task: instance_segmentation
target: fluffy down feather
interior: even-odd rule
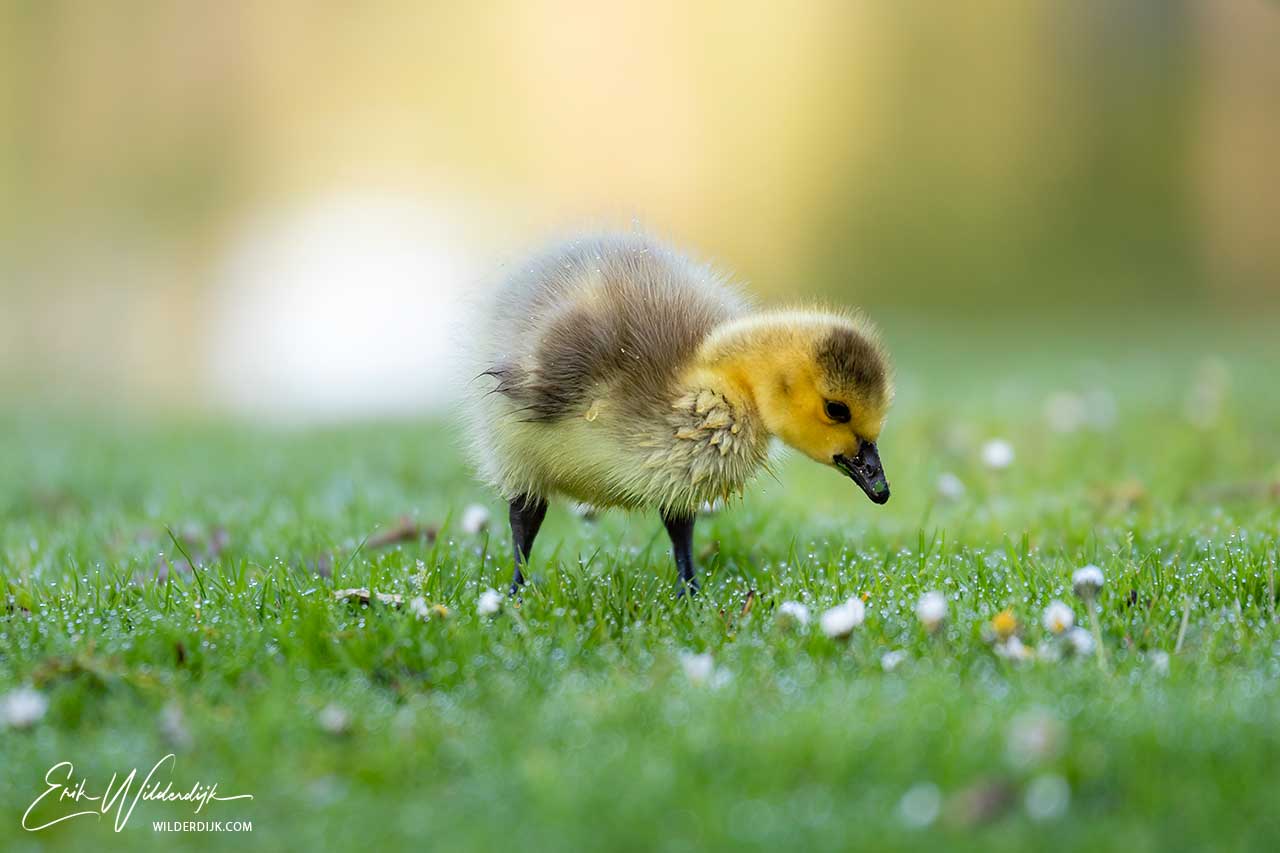
[[[474,459],[483,476],[506,497],[561,494],[595,505],[691,510],[708,500],[737,493],[766,458],[767,434],[713,389],[688,388],[681,376],[714,328],[746,313],[747,301],[716,272],[641,234],[596,236],[564,243],[524,264],[498,288],[479,334],[481,374],[474,383],[469,405]]]

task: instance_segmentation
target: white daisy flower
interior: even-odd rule
[[[496,590],[490,588],[483,591],[480,595],[477,602],[477,613],[482,616],[489,616],[497,613],[502,609],[503,603],[503,595]]]
[[[1074,613],[1068,605],[1058,600],[1052,600],[1044,610],[1043,619],[1043,626],[1054,635],[1061,635],[1073,627],[1074,623]]]
[[[48,708],[48,701],[44,694],[30,687],[24,686],[12,690],[0,698],[0,722],[12,728],[27,728],[42,720]]]
[[[936,485],[937,494],[941,499],[952,502],[961,500],[966,495],[966,488],[962,480],[952,472],[945,472],[939,475]]]
[[[984,444],[981,451],[982,460],[984,465],[993,470],[1001,470],[1010,467],[1016,458],[1013,446],[1007,441],[1003,439],[992,439]]]
[[[1074,654],[1081,656],[1086,656],[1090,654],[1094,651],[1094,641],[1090,632],[1081,627],[1077,626],[1066,632],[1066,638],[1069,646]]]
[[[1073,589],[1076,595],[1082,599],[1088,601],[1093,599],[1104,584],[1104,576],[1102,570],[1095,565],[1089,564],[1075,571],[1072,577]]]
[[[854,629],[862,624],[865,618],[865,606],[861,599],[855,596],[842,604],[825,611],[820,618],[820,622],[823,633],[827,636],[833,638],[847,637]]]
[[[485,506],[478,504],[471,504],[465,508],[460,521],[460,528],[465,534],[474,536],[484,531],[489,525],[491,518],[490,511]]]
[[[935,633],[946,619],[948,611],[948,605],[945,595],[938,591],[928,591],[921,595],[916,606],[916,615],[929,633]]]
[[[786,601],[778,606],[776,619],[780,624],[787,625],[806,626],[810,620],[810,610],[806,605],[795,601]]]

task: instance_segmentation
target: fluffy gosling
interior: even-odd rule
[[[671,540],[682,594],[698,589],[691,545],[696,512],[706,502],[738,495],[766,461],[771,437],[852,478],[873,502],[883,505],[891,495],[876,447],[893,393],[888,361],[875,329],[858,314],[808,309],[752,312],[741,295],[714,271],[650,237],[638,234],[605,234],[568,241],[534,257],[507,278],[487,311],[478,337],[481,371],[469,409],[474,459],[481,474],[509,503],[515,565],[511,593],[516,594],[550,498],[560,496],[595,506],[659,510]]]

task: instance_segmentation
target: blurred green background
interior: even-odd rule
[[[7,1],[0,5],[0,378],[7,406],[26,400],[339,417],[444,404],[460,303],[505,259],[571,227],[643,225],[715,260],[766,299],[827,297],[868,307],[901,342],[920,332],[957,337],[1076,324],[1082,350],[1137,327],[1158,335],[1167,317],[1231,338],[1236,329],[1267,329],[1280,298],[1280,8],[1269,2],[983,2],[963,4],[500,4],[100,3]]]
[[[18,828],[43,766],[71,758],[96,782],[176,748],[189,772],[256,795],[255,834],[230,836],[241,849],[411,845],[652,848],[845,847],[871,837],[884,849],[1261,849],[1276,836],[1273,782],[1280,755],[1280,641],[1274,584],[1280,491],[1280,5],[1262,0],[913,3],[357,3],[0,1],[0,592],[0,700],[25,684],[49,699],[48,714],[20,732],[0,718],[0,850],[110,847],[106,824],[77,823],[37,837]],[[712,259],[766,301],[824,298],[864,306],[883,326],[897,369],[897,399],[881,444],[895,499],[874,509],[834,474],[799,458],[753,484],[743,505],[698,522],[705,591],[692,608],[664,597],[675,576],[656,517],[611,514],[593,523],[553,506],[524,603],[494,621],[475,613],[479,591],[511,577],[503,510],[456,452],[466,439],[434,417],[457,394],[454,359],[469,303],[515,256],[568,229],[636,223]],[[1086,561],[1107,573],[1098,630],[1115,671],[1046,655],[1018,669],[981,639],[994,614],[1010,608],[1029,647],[1052,650],[1040,615]],[[869,619],[848,645],[779,630],[771,608],[789,598],[822,610],[854,594],[868,595]],[[1035,769],[1004,757],[1019,718],[1043,711],[1068,739]],[[358,585],[448,606],[448,620],[334,603],[332,591]],[[1056,822],[1042,823],[1021,798],[1033,772],[1069,787]],[[903,825],[902,803],[925,782],[943,796],[935,835]],[[944,637],[925,634],[913,608],[928,589],[946,592],[952,612]],[[144,807],[116,847],[175,849],[144,822],[182,814]],[[680,661],[703,650],[733,679],[716,691],[689,682]],[[466,533],[458,521],[477,500],[495,514],[488,533]],[[412,521],[423,533],[382,548],[369,537]],[[428,412],[406,423],[313,424]],[[217,833],[201,833],[177,847],[226,847]],[[299,430],[240,423],[239,418],[308,422]]]

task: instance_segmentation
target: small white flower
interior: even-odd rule
[[[24,686],[14,689],[0,698],[0,722],[14,728],[28,728],[42,719],[48,708],[48,700],[43,694],[33,688]]]
[[[981,453],[984,465],[993,470],[1000,470],[1008,468],[1013,464],[1015,457],[1014,447],[1007,441],[1002,439],[993,439],[983,445]]]
[[[806,605],[795,601],[784,601],[778,608],[776,618],[779,624],[786,625],[806,626],[810,620],[810,610]]]
[[[1072,628],[1074,624],[1074,614],[1070,607],[1061,601],[1053,599],[1045,609],[1043,616],[1043,626],[1054,635],[1060,635]]]
[[[416,617],[424,621],[428,619],[430,613],[430,609],[424,597],[419,596],[412,599],[409,603],[409,611]]]
[[[945,595],[938,591],[929,591],[920,596],[916,606],[916,615],[927,630],[932,634],[938,630],[947,617],[948,607]]]
[[[482,616],[489,616],[497,613],[502,609],[503,601],[503,595],[496,590],[490,588],[483,591],[480,595],[477,602],[477,613]]]
[[[952,472],[945,472],[939,475],[936,485],[936,490],[939,497],[948,501],[959,501],[966,495],[966,488],[962,480]]]
[[[1093,599],[1104,584],[1104,576],[1102,570],[1095,565],[1089,564],[1075,571],[1072,577],[1073,590],[1077,596],[1087,601]]]
[[[321,728],[328,733],[334,735],[340,735],[345,733],[349,730],[351,722],[350,714],[339,705],[331,703],[323,708],[316,717]]]
[[[925,782],[916,784],[907,791],[900,800],[897,809],[899,818],[904,825],[913,829],[921,829],[927,827],[935,821],[940,813],[942,802],[941,793],[935,784]]]
[[[461,530],[468,535],[477,535],[482,532],[488,527],[491,517],[490,511],[484,506],[479,504],[470,504],[464,510],[460,523]]]
[[[885,672],[890,672],[894,670],[904,662],[908,657],[907,653],[903,650],[892,650],[883,654],[880,661],[882,668]]]
[[[1029,785],[1024,796],[1024,805],[1029,817],[1037,821],[1046,821],[1059,818],[1066,813],[1070,800],[1070,786],[1064,778],[1056,774],[1042,774],[1033,779]]]
[[[1086,656],[1090,654],[1094,651],[1094,641],[1090,632],[1081,627],[1077,626],[1069,630],[1066,634],[1066,639],[1073,653],[1080,656]]]
[[[840,638],[848,636],[857,627],[863,623],[865,616],[865,606],[861,599],[855,596],[844,603],[825,611],[820,618],[820,622],[823,633],[827,636],[833,638]]]
[[[680,661],[686,676],[693,685],[700,686],[707,684],[711,679],[715,671],[713,658],[708,651],[700,654],[684,653],[680,654]]]

